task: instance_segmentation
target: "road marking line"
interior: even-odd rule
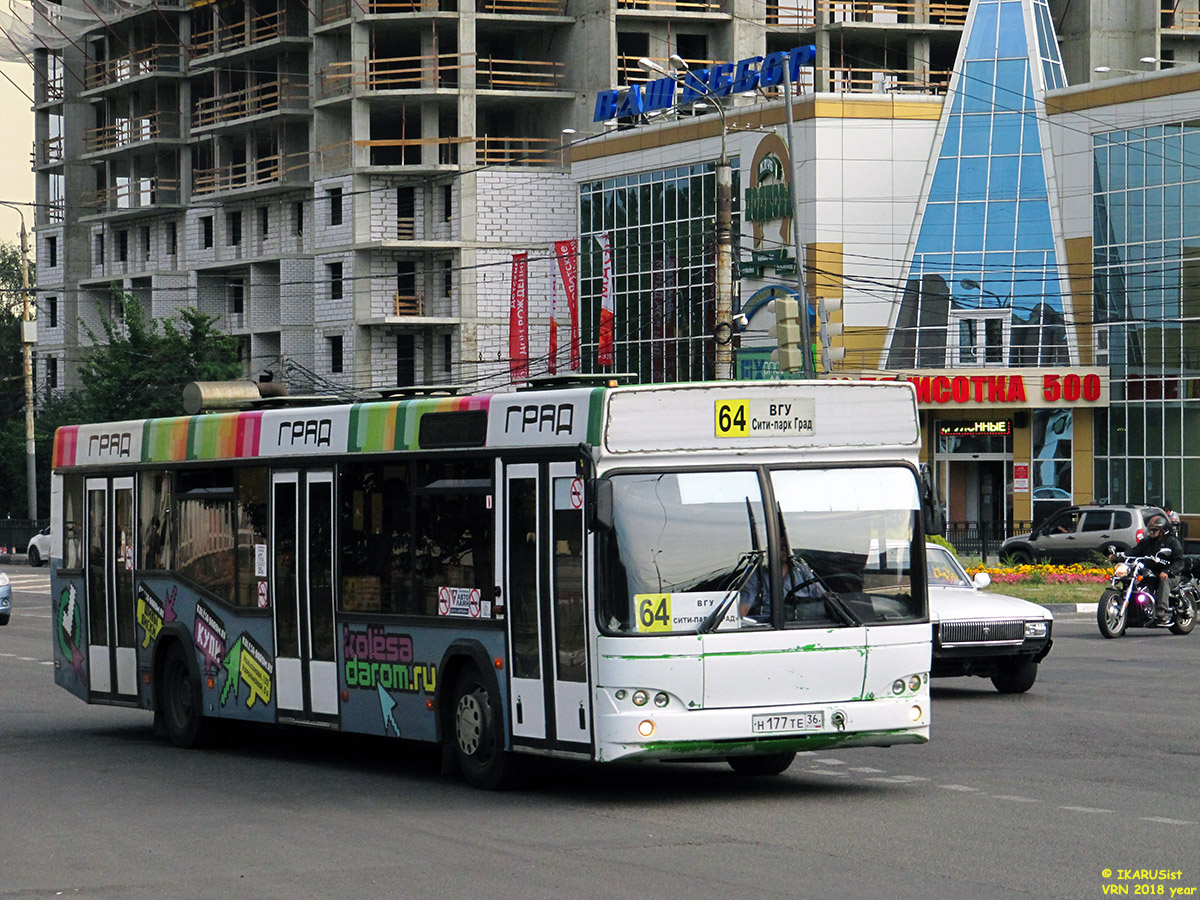
[[[1039,799],[1025,797],[1017,795],[992,795],[994,799],[1026,803],[1034,803],[1043,802]]]
[[[1165,817],[1141,817],[1141,821],[1165,824],[1174,825],[1195,825],[1199,823],[1193,821],[1179,820]]]
[[[937,785],[943,789],[961,792],[975,792],[979,789],[965,785],[951,784]]]
[[[897,775],[893,776],[870,778],[866,780],[873,782],[903,784],[922,782],[927,782],[931,780],[930,778],[908,775]]]
[[[1113,811],[1108,809],[1084,807],[1082,806],[1065,806],[1057,807],[1064,810],[1087,813],[1104,814],[1112,813]]]
[[[814,761],[819,764],[834,766],[842,766],[846,765],[846,762],[837,759],[829,758],[821,758]]]
[[[885,772],[885,770],[864,766],[857,767],[851,767],[849,771],[866,774],[881,774]]]

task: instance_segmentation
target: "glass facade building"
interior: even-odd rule
[[[928,184],[887,359],[888,368],[922,367],[1062,365],[1070,362],[1063,302],[1061,257],[1046,174],[1054,165],[1045,140],[1044,91],[1066,84],[1056,39],[1045,0],[979,0],[970,12],[940,123],[932,179]]]
[[[585,370],[595,369],[597,356],[598,316],[603,289],[603,259],[600,238],[607,234],[612,253],[614,330],[614,362],[608,371],[637,374],[639,382],[697,381],[715,378],[714,328],[715,324],[715,163],[705,162],[580,183],[580,295],[582,359]],[[739,191],[738,159],[732,159],[734,256],[737,252]]]
[[[1200,512],[1200,403],[1200,121],[1193,119],[1094,135],[1093,265],[1096,361],[1109,366],[1111,399],[1107,414],[1097,414],[1095,449],[1095,495],[1116,501],[1172,502],[1180,512]]]

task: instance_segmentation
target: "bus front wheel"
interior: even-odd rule
[[[198,680],[192,676],[181,646],[178,642],[172,642],[166,653],[163,665],[158,700],[167,736],[174,745],[185,748],[202,747],[210,741],[213,733],[213,721],[204,717],[201,688]]]
[[[509,752],[505,751],[502,729],[502,717],[497,698],[492,694],[476,669],[472,667],[463,670],[457,678],[454,694],[454,729],[455,751],[459,767],[466,780],[474,787],[492,790],[505,788],[512,783],[515,773],[515,762]]]

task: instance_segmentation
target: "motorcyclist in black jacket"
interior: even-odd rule
[[[1179,583],[1179,576],[1185,565],[1184,549],[1169,521],[1163,515],[1153,515],[1147,523],[1147,535],[1125,555],[1132,557],[1149,557],[1158,555],[1163,549],[1170,549],[1171,553],[1165,570],[1159,573],[1155,613],[1160,620],[1168,619],[1170,607],[1169,600],[1171,591],[1177,588]]]

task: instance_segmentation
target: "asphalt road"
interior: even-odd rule
[[[595,898],[981,898],[1094,898],[1115,887],[1166,897],[1195,896],[1200,880],[1196,851],[1200,798],[1195,783],[1200,707],[1192,673],[1200,639],[1136,630],[1116,642],[1103,640],[1089,615],[1059,618],[1053,650],[1030,694],[1001,696],[984,679],[935,681],[933,739],[925,746],[802,755],[783,777],[741,778],[722,765],[595,766],[544,764],[525,791],[491,795],[439,775],[437,754],[422,746],[292,730],[238,731],[230,745],[211,751],[180,751],[152,737],[148,712],[85,706],[52,684],[47,571],[9,566],[17,591],[13,620],[0,636],[0,898]]]

